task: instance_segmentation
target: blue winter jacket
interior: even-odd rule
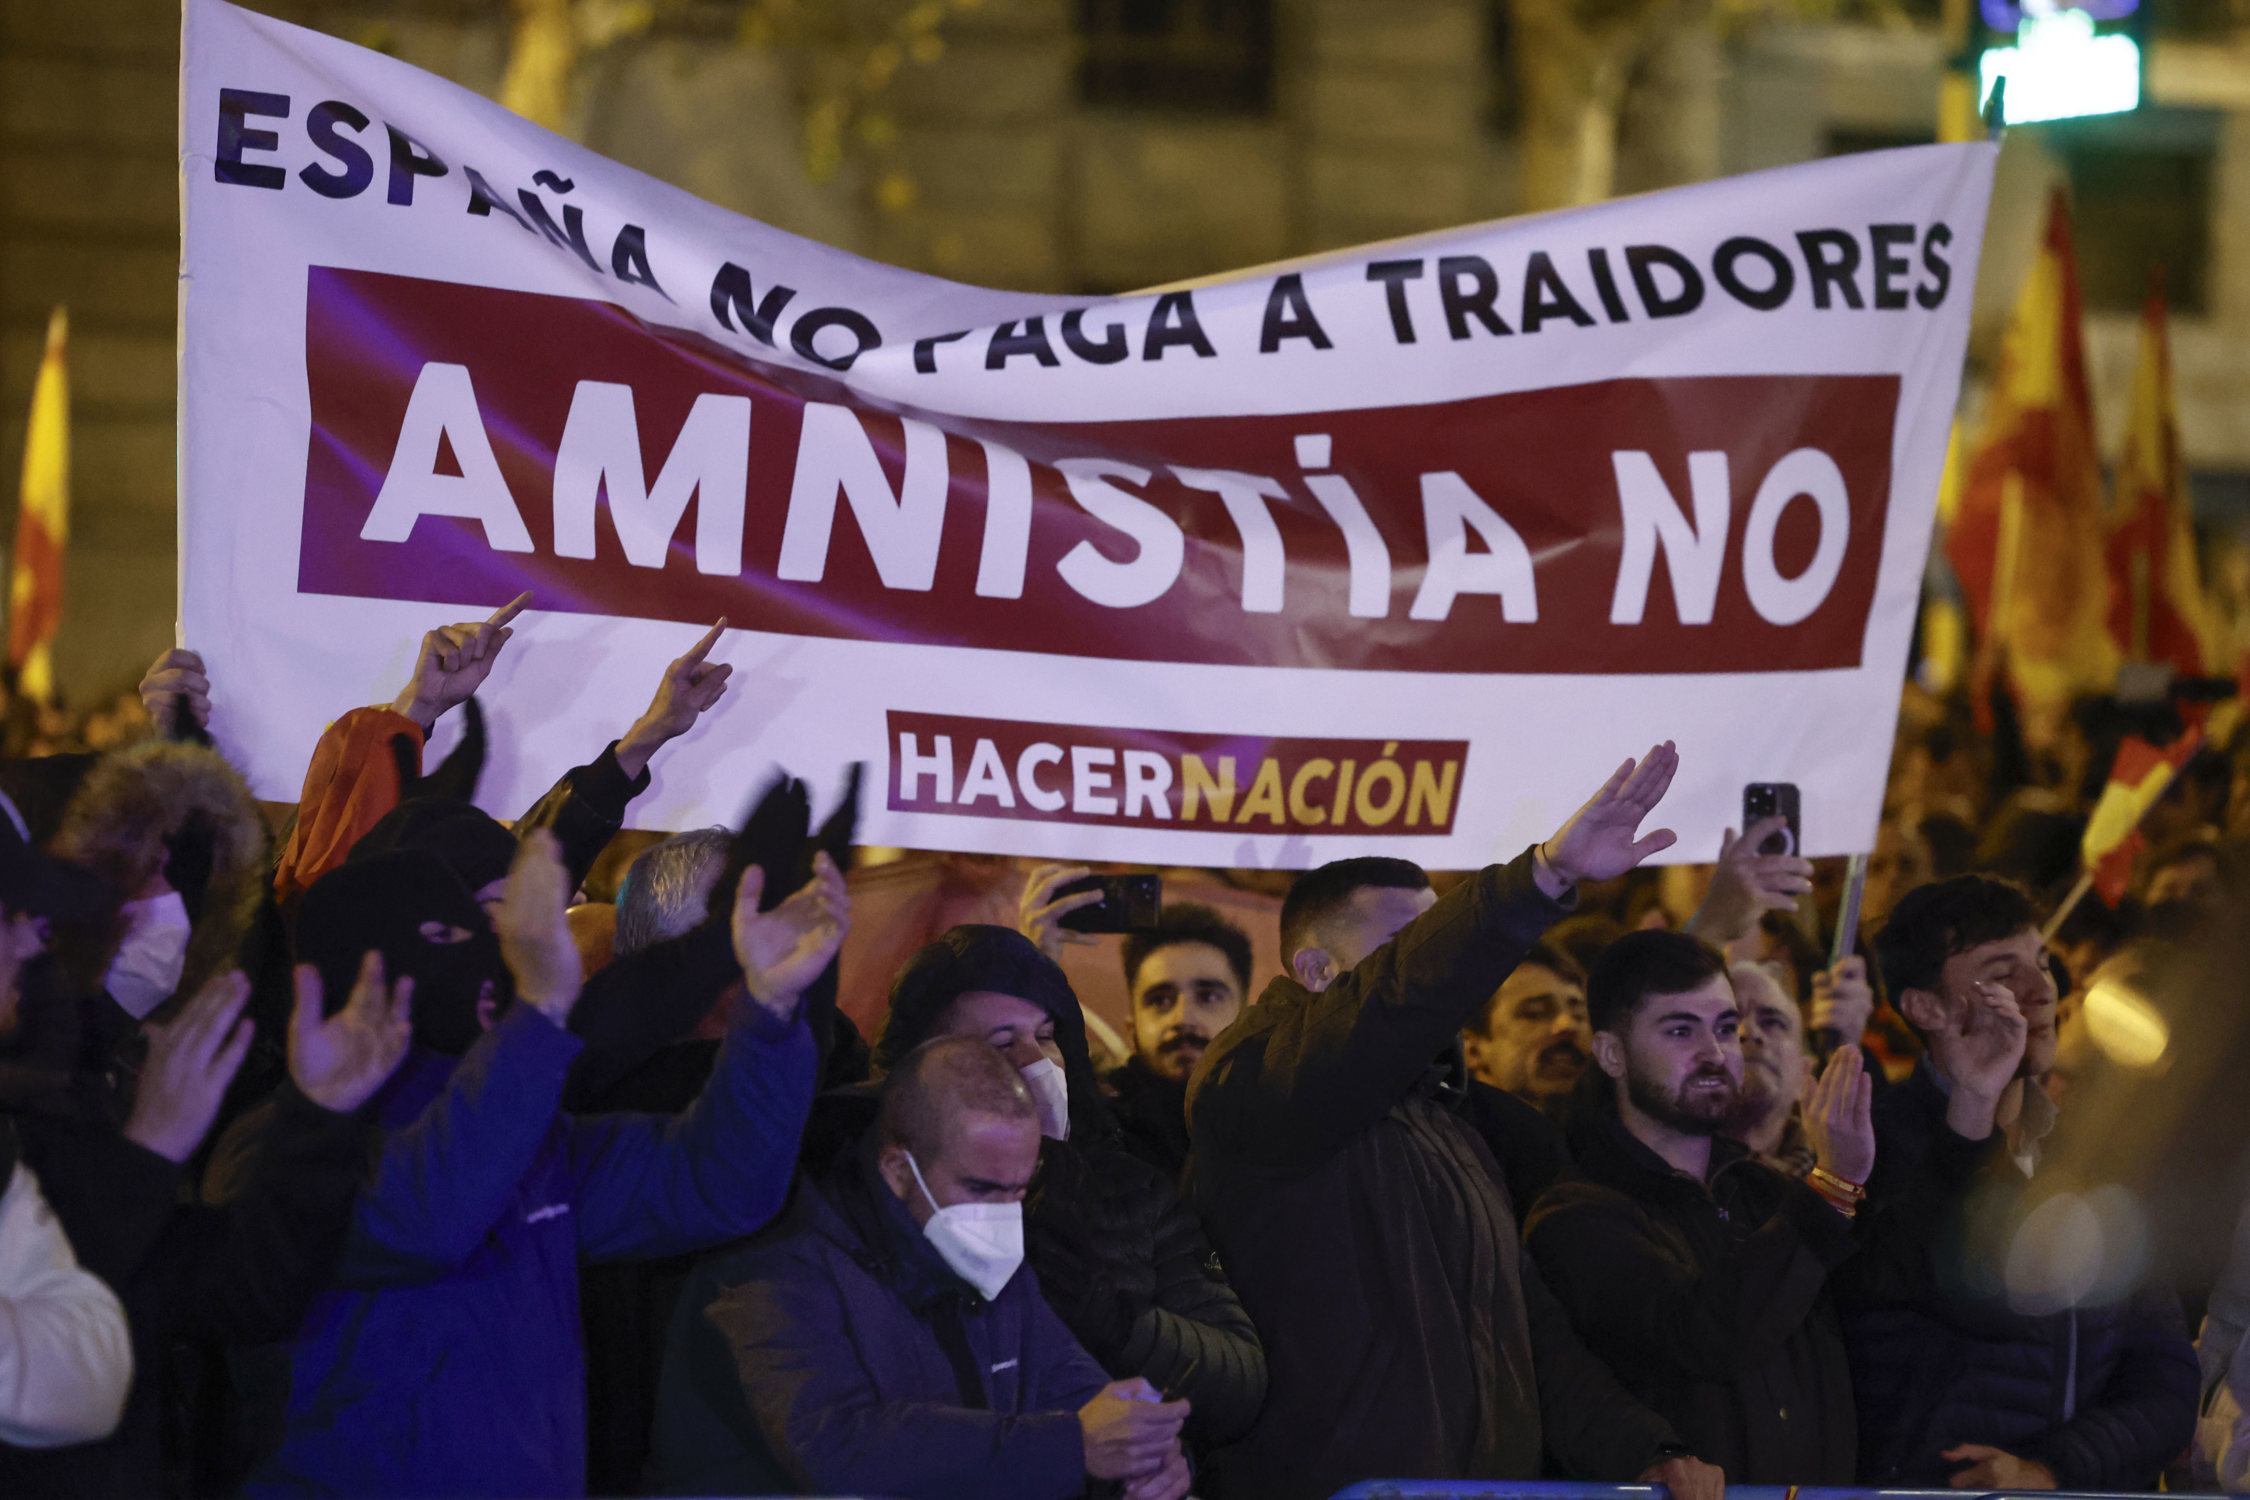
[[[654,1483],[659,1494],[864,1494],[900,1500],[1069,1500],[1087,1487],[1079,1410],[1109,1379],[1050,1309],[1027,1265],[989,1303],[951,1272],[897,1200],[875,1181],[866,1150],[857,1161],[821,1184],[802,1183],[787,1218],[759,1240],[709,1256],[692,1276],[675,1313],[656,1409]]]
[[[701,1096],[681,1115],[564,1116],[558,1106],[566,1076],[583,1043],[530,1006],[519,1005],[460,1059],[417,1049],[375,1103],[386,1136],[330,1290],[316,1302],[294,1349],[285,1437],[248,1484],[250,1495],[575,1496],[585,1491],[585,1377],[578,1297],[579,1262],[676,1255],[741,1236],[763,1225],[784,1203],[814,1085],[815,1046],[802,1016],[784,1024],[745,1002]]]

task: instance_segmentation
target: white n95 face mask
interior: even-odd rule
[[[142,1019],[175,993],[181,980],[192,927],[183,897],[176,891],[123,904],[122,911],[127,923],[126,933],[105,977],[105,989],[114,1001],[136,1019]]]
[[[1021,1070],[1021,1075],[1038,1108],[1042,1134],[1049,1139],[1067,1140],[1069,1135],[1069,1105],[1066,1074],[1052,1059],[1043,1057]]]
[[[905,1153],[918,1187],[934,1212],[922,1231],[949,1267],[989,1302],[997,1298],[1022,1264],[1026,1252],[1021,1203],[965,1203],[940,1207],[930,1192],[911,1151]]]

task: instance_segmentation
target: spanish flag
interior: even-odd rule
[[[1968,464],[1946,545],[1978,633],[1980,663],[2003,669],[2026,705],[2058,706],[2082,691],[2106,691],[2113,683],[2118,659],[2103,618],[2108,594],[2100,467],[2081,331],[2081,307],[2067,203],[2059,191],[2051,199],[2043,242],[2018,297],[1977,443]]]
[[[2205,615],[2194,530],[2172,392],[2165,300],[2160,286],[2154,286],[2145,306],[2129,423],[2115,481],[2109,549],[2108,631],[2125,660],[2169,664],[2182,676],[2200,675],[2206,665]]]
[[[55,689],[51,652],[62,610],[62,565],[68,530],[69,434],[67,372],[67,317],[59,307],[50,318],[42,364],[35,380],[22,470],[19,519],[9,594],[8,663],[19,692],[42,704],[54,701]]]
[[[2098,895],[2107,905],[2116,906],[2128,890],[2134,863],[2146,842],[2138,826],[2204,741],[2203,732],[2191,729],[2168,747],[2160,747],[2137,737],[2128,737],[2120,744],[2109,778],[2092,813],[2082,840],[2081,856]]]

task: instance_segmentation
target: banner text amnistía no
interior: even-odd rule
[[[1187,864],[1297,864],[1380,850],[1442,868],[1475,866],[1547,833],[1623,757],[1676,738],[1684,766],[1665,812],[1685,858],[1710,858],[1749,781],[1798,782],[1811,853],[1863,848],[1872,836],[1965,337],[1995,153],[1984,145],[1887,151],[1311,258],[1189,288],[1103,300],[990,292],[871,263],[742,218],[584,150],[407,64],[213,0],[188,0],[182,86],[182,633],[213,667],[218,734],[267,797],[292,799],[323,725],[400,687],[422,629],[535,594],[484,694],[496,747],[479,799],[508,815],[630,723],[668,660],[723,614],[738,686],[659,766],[634,821],[659,828],[727,821],[775,765],[833,787],[853,760],[871,764],[870,843]]]

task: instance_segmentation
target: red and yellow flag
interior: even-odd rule
[[[2067,203],[2059,190],[2051,199],[2045,235],[2017,300],[1981,429],[1947,534],[1947,551],[1960,581],[1985,664],[2003,667],[2026,705],[2056,706],[2083,691],[2108,689],[2114,681],[2118,655],[2106,629],[2105,529],[2093,409],[2081,334],[2081,305]]]
[[[2134,862],[2146,843],[2139,824],[2204,741],[2202,731],[2191,729],[2169,746],[2160,747],[2138,737],[2128,737],[2120,744],[2112,769],[2083,834],[2081,852],[2085,868],[2093,874],[2095,892],[2113,908],[2123,898],[2129,886]]]
[[[41,703],[55,700],[52,648],[62,612],[63,560],[68,535],[69,443],[66,313],[58,307],[50,318],[43,359],[34,387],[22,471],[19,520],[10,581],[7,660],[20,692]]]
[[[2126,660],[2167,664],[2184,676],[2200,675],[2206,664],[2206,619],[2191,512],[2172,389],[2165,300],[2160,286],[2152,288],[2145,307],[2129,422],[2115,479],[2109,547],[2109,630],[2113,642]]]

